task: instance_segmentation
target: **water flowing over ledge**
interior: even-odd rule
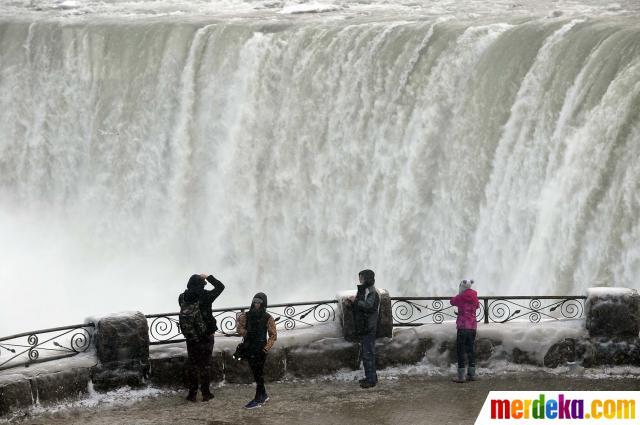
[[[640,29],[623,2],[617,11],[585,1],[592,13],[488,15],[474,21],[441,15],[380,13],[326,12],[336,19],[274,13],[275,20],[258,14],[237,19],[138,17],[134,19],[63,15],[77,8],[58,2],[33,2],[37,5],[60,5],[54,10],[33,10],[14,19],[9,13],[0,19],[0,180],[0,234],[12,243],[1,247],[8,297],[29,297],[40,311],[55,303],[63,323],[92,312],[97,298],[107,311],[138,308],[148,311],[172,311],[185,268],[218,269],[229,286],[226,305],[242,303],[247,294],[260,287],[279,299],[322,299],[348,282],[363,265],[374,265],[379,280],[395,294],[442,294],[450,293],[462,274],[476,278],[481,295],[578,293],[597,282],[637,288],[640,271],[640,166]],[[10,323],[11,307],[3,306],[0,323]],[[35,319],[19,328],[46,327]],[[43,273],[40,284],[25,270]],[[60,292],[61,283],[74,290]]]

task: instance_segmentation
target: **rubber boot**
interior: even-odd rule
[[[464,377],[465,369],[466,368],[458,368],[457,371],[457,376],[451,380],[454,382],[459,383],[464,383],[465,381]]]
[[[476,375],[476,368],[474,367],[468,367],[467,374],[467,381],[475,381],[477,380]]]

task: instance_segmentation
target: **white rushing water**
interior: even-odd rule
[[[535,295],[580,294],[593,284],[640,288],[640,5],[636,2],[581,1],[515,2],[313,1],[140,1],[26,0],[2,2],[0,17],[0,333],[79,322],[86,316],[122,310],[175,311],[177,296],[191,273],[212,272],[229,286],[218,306],[245,305],[256,290],[266,290],[272,302],[325,299],[355,284],[359,269],[374,268],[379,284],[395,295],[450,295],[461,277],[474,277],[480,295]]]

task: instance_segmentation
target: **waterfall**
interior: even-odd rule
[[[346,19],[216,19],[0,18],[0,233],[2,240],[0,331],[20,313],[10,307],[26,296],[37,313],[53,312],[68,324],[92,313],[134,309],[148,313],[176,310],[177,296],[192,273],[211,272],[229,286],[218,305],[245,305],[256,290],[265,290],[273,302],[333,298],[335,292],[355,285],[359,269],[375,269],[378,284],[396,295],[450,295],[462,277],[474,277],[480,295],[535,295],[582,294],[587,287],[601,284],[640,288],[640,28],[636,16],[492,16],[474,20],[435,16],[396,15],[375,19],[369,16]],[[26,319],[43,328],[51,320],[43,316]]]

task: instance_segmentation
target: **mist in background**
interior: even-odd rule
[[[373,4],[327,3],[323,14],[295,14],[308,3],[283,4],[273,13],[246,1],[235,16],[232,5],[217,17],[194,16],[197,5],[178,14],[163,2],[139,2],[139,7],[164,12],[147,16],[127,3],[39,2],[42,8],[11,6],[0,20],[0,334],[83,322],[85,317],[129,309],[152,313],[177,311],[177,298],[192,273],[211,273],[228,285],[216,307],[246,305],[256,291],[266,291],[272,303],[327,299],[356,284],[359,269],[375,269],[378,286],[389,289],[392,295],[448,296],[454,292],[460,278],[473,277],[480,295],[581,295],[589,285],[640,287],[640,32],[637,11],[590,1],[554,14],[533,8],[508,13],[506,3],[472,2],[471,12],[424,7],[410,15],[401,1],[380,12]]]

